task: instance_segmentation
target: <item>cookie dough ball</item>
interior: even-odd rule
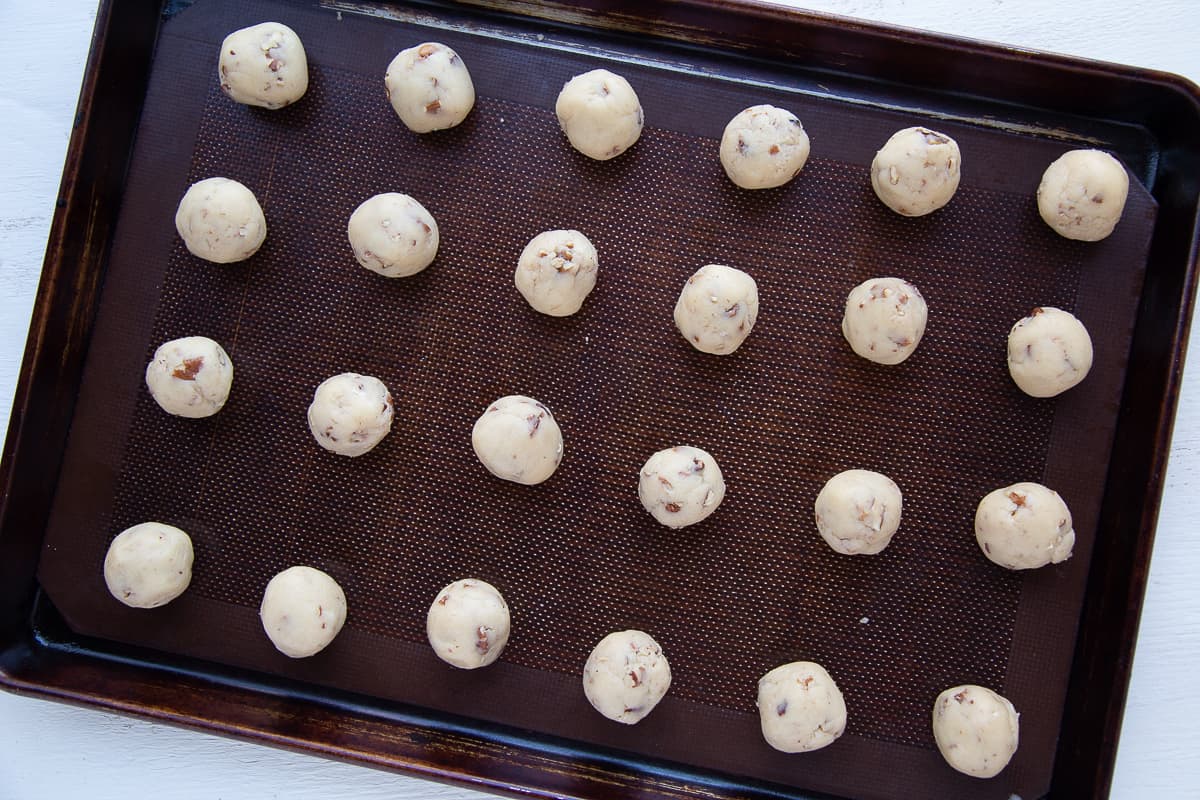
[[[799,119],[791,112],[769,105],[757,105],[748,108],[735,115],[725,128],[720,147],[720,159],[727,175],[738,186],[745,189],[761,189],[782,186],[798,175],[808,159],[810,151],[810,140]]]
[[[1022,391],[1031,396],[1041,398],[1053,397],[1075,386],[1087,376],[1093,362],[1093,348],[1090,336],[1082,323],[1069,312],[1047,306],[1033,309],[1030,315],[1018,321],[1011,330],[1008,339],[1008,367],[1013,380]]]
[[[979,778],[990,778],[997,774],[1007,765],[1017,749],[1019,735],[1018,714],[1009,700],[989,689],[975,685],[960,685],[943,691],[935,702],[932,717],[932,728],[937,747],[949,765],[958,771]]]
[[[393,398],[385,385],[377,378],[351,373],[343,373],[329,378],[318,386],[307,414],[310,430],[319,445],[332,452],[351,457],[360,456],[370,451],[390,432],[394,410]]]
[[[439,245],[439,231],[434,218],[421,204],[409,195],[398,193],[384,193],[373,196],[359,205],[350,217],[347,230],[349,240],[359,265],[388,278],[407,277],[419,273],[432,263],[437,254]]]
[[[830,674],[820,665],[813,662],[800,661],[782,665],[770,671],[759,680],[757,701],[763,737],[771,747],[786,753],[808,752],[826,747],[843,734],[847,720],[847,710],[842,694]]]
[[[266,236],[266,222],[261,208],[253,193],[241,183],[227,178],[215,177],[202,180],[189,187],[179,204],[175,219],[176,228],[186,247],[193,255],[214,263],[233,263],[247,259],[259,250]]]
[[[184,592],[190,583],[194,556],[191,539],[183,530],[163,523],[147,522],[130,527],[118,535],[110,544],[104,563],[104,578],[109,591],[118,600],[128,606],[136,608],[155,608],[166,604]]]
[[[871,167],[872,186],[880,200],[893,211],[902,215],[912,217],[928,214],[946,205],[957,190],[960,180],[961,156],[957,142],[948,136],[922,127],[912,127],[896,132],[876,154]]]
[[[475,91],[471,77],[464,63],[455,51],[443,44],[427,42],[401,51],[391,62],[385,75],[385,88],[393,108],[407,128],[419,134],[451,128],[463,122],[475,104]]]
[[[563,456],[563,440],[561,431],[550,411],[545,405],[527,396],[512,395],[500,398],[489,406],[476,422],[472,432],[472,444],[478,459],[496,477],[527,485],[539,484],[549,478],[557,468]]]
[[[201,418],[214,415],[224,407],[229,395],[233,378],[233,365],[229,356],[217,342],[204,336],[193,336],[168,341],[157,348],[145,371],[145,381],[151,395],[161,408],[169,414],[191,418]]]
[[[674,321],[679,331],[689,343],[702,352],[719,355],[731,354],[739,348],[749,335],[757,319],[759,302],[757,286],[753,278],[743,271],[723,265],[711,264],[703,267],[691,276],[684,285],[674,310]]]
[[[976,539],[985,556],[996,564],[1014,570],[1039,568],[1051,563],[1058,563],[1070,558],[1075,540],[1071,514],[1066,504],[1056,492],[1038,483],[1022,482],[993,491],[984,497],[978,505],[975,520]]]
[[[511,621],[508,607],[498,590],[489,583],[476,579],[463,579],[444,587],[433,602],[427,614],[427,635],[431,646],[438,657],[452,666],[463,669],[473,669],[489,665],[498,659],[509,638]]]
[[[679,446],[658,451],[649,458],[641,469],[638,492],[644,508],[661,524],[677,529],[700,522],[713,513],[723,500],[726,488],[721,471],[714,458],[704,450],[689,446]]]
[[[559,317],[576,313],[596,284],[598,269],[598,255],[594,246],[581,232],[574,230],[553,230],[541,233],[532,239],[520,255],[514,278],[515,286],[532,308],[541,313]]]
[[[842,326],[844,336],[856,354],[873,362],[886,365],[894,365],[903,362],[914,352],[925,332],[928,314],[926,302],[915,286],[900,278],[886,277],[871,279],[854,288],[847,298]]]
[[[219,61],[219,76],[221,88],[234,102],[271,109],[281,108],[297,101],[305,94],[308,86],[308,70],[305,50],[298,35],[288,26],[275,22],[266,22],[235,31],[227,36],[222,43]]]
[[[306,566],[294,566],[275,575],[267,585],[260,608],[260,619],[267,635],[278,650],[291,658],[300,658],[314,655],[328,646],[342,629],[347,613],[347,602],[342,589],[332,577],[317,569]]]
[[[555,109],[558,120],[570,143],[580,153],[597,160],[611,159],[631,147],[639,139],[643,125],[643,114],[638,97],[629,83],[622,77],[604,69],[597,69],[574,77],[566,83],[558,96]]]
[[[583,675],[583,688],[589,703],[600,713],[609,719],[626,724],[635,724],[647,716],[667,693],[671,682],[671,674],[668,662],[659,644],[646,633],[636,630],[627,630],[608,634],[595,647],[587,659]]]
[[[1129,180],[1126,170],[1114,157],[1102,151],[1085,149],[1069,151],[1052,163],[1046,170],[1037,191],[1039,212],[1043,220],[1059,234],[1069,239],[1091,242],[1101,240],[1109,236],[1121,218],[1128,194]]]
[[[902,511],[902,494],[896,483],[881,473],[853,468],[831,477],[818,495],[815,504],[815,519],[818,530],[828,545],[837,552],[848,555],[879,553],[887,547],[900,524]]]

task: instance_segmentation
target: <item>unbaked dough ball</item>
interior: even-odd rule
[[[1013,570],[1038,568],[1051,563],[1058,563],[1070,558],[1075,540],[1071,514],[1066,504],[1056,492],[1040,484],[1024,481],[990,492],[979,503],[975,518],[976,539],[987,558],[999,565]]]
[[[544,314],[561,317],[576,313],[596,284],[598,271],[598,255],[596,249],[583,233],[575,230],[551,230],[539,234],[532,239],[520,255],[514,278],[515,286],[532,308]]]
[[[902,511],[902,494],[895,482],[881,473],[858,468],[839,473],[828,480],[817,497],[815,504],[815,519],[819,532],[829,546],[837,552],[848,555],[877,554],[887,547],[900,524]]]
[[[684,285],[674,310],[674,321],[679,331],[689,343],[702,352],[719,355],[727,355],[737,350],[749,335],[757,319],[759,303],[757,285],[750,275],[740,270],[723,265],[711,264],[703,267],[691,276]]]
[[[871,168],[872,185],[880,200],[892,210],[902,215],[913,217],[928,214],[946,205],[956,192],[960,181],[961,156],[957,142],[948,136],[922,127],[912,127],[896,132],[875,155]]]
[[[1121,218],[1128,194],[1129,180],[1126,170],[1114,157],[1102,151],[1084,149],[1069,151],[1052,163],[1044,173],[1037,191],[1038,208],[1042,219],[1059,234],[1070,239],[1084,241],[1098,241],[1109,236]]]
[[[176,228],[186,247],[193,255],[214,263],[231,263],[247,259],[259,250],[266,236],[266,222],[261,208],[253,193],[243,184],[229,178],[215,177],[202,180],[190,186],[180,202],[175,219]]]
[[[475,104],[475,91],[471,77],[463,61],[453,49],[436,42],[427,42],[401,51],[391,62],[385,75],[385,87],[392,106],[404,124],[417,134],[451,128],[463,122]]]
[[[759,679],[757,701],[762,733],[769,746],[786,753],[806,752],[826,747],[843,734],[847,720],[847,710],[842,694],[830,674],[820,665],[813,662],[801,661],[780,665]]]
[[[563,456],[563,438],[560,428],[548,408],[540,402],[524,395],[509,395],[501,398],[491,404],[477,420],[472,430],[472,444],[478,459],[496,477],[527,485],[539,484],[549,478],[557,468]]]
[[[852,290],[847,298],[842,326],[844,336],[856,354],[873,362],[886,365],[894,365],[903,362],[914,352],[925,332],[928,314],[926,302],[915,286],[900,278],[886,277],[867,280]]]
[[[167,341],[157,348],[145,371],[145,381],[151,395],[163,410],[173,415],[191,418],[200,418],[214,415],[224,407],[230,393],[233,377],[233,365],[229,356],[217,342],[201,335]]]
[[[645,463],[640,472],[638,493],[644,508],[662,524],[672,528],[680,528],[700,522],[713,513],[723,500],[726,488],[720,468],[710,454],[700,448],[688,446],[678,446],[655,452]]]
[[[219,61],[219,76],[221,89],[235,102],[271,109],[281,108],[297,101],[305,94],[308,86],[308,70],[305,50],[298,35],[288,26],[275,22],[266,22],[235,31],[227,36],[222,43]]]
[[[498,659],[508,640],[511,622],[508,606],[497,589],[487,582],[471,578],[457,581],[443,588],[433,602],[427,614],[427,635],[431,646],[438,657],[452,666],[464,669],[473,669],[489,665]]]
[[[949,765],[958,771],[979,778],[990,778],[999,773],[1009,762],[1018,747],[1019,732],[1018,715],[1010,701],[990,689],[975,685],[959,685],[943,691],[935,701],[932,717],[932,729],[938,749]]]
[[[350,217],[347,230],[350,243],[360,265],[385,277],[394,278],[411,276],[425,269],[436,257],[439,245],[439,230],[433,217],[420,203],[410,196],[402,193],[382,193],[369,198],[357,207]]]
[[[627,630],[608,634],[595,647],[587,659],[583,675],[583,688],[589,703],[600,713],[609,719],[626,724],[635,724],[647,716],[667,693],[671,682],[671,674],[668,662],[659,644],[646,633],[636,630]]]
[[[597,160],[611,159],[631,147],[639,139],[643,125],[643,112],[637,95],[626,79],[607,70],[597,69],[574,77],[564,85],[556,101],[557,118],[571,145],[582,154]]]
[[[265,590],[260,608],[260,618],[266,633],[277,649],[289,657],[298,658],[312,656],[327,647],[342,629],[347,613],[347,602],[342,589],[332,577],[320,570],[306,566],[294,566],[275,575],[269,582]]]
[[[1016,322],[1008,336],[1008,364],[1010,375],[1021,390],[1034,397],[1044,398],[1055,396],[1075,386],[1087,376],[1093,362],[1093,348],[1090,336],[1082,323],[1069,312],[1049,306],[1033,308],[1030,315]]]
[[[789,111],[770,105],[757,105],[748,108],[735,115],[725,128],[720,147],[720,159],[727,175],[739,187],[747,189],[774,188],[785,184],[798,175],[808,159],[810,151],[810,140],[799,119]]]
[[[353,457],[361,456],[373,449],[390,432],[394,410],[393,398],[387,388],[379,379],[354,373],[345,373],[329,377],[317,387],[307,414],[310,430],[316,440],[323,448],[338,454]]]
[[[155,608],[166,604],[184,592],[190,583],[194,554],[191,540],[187,533],[177,527],[157,522],[148,522],[132,526],[117,535],[109,546],[104,563],[104,578],[109,591],[118,600],[128,606],[136,608]]]

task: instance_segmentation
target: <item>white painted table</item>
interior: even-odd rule
[[[479,793],[94,711],[0,694],[0,800],[43,798],[268,798],[480,798]],[[0,251],[0,430],[5,430],[95,13],[95,0],[55,0],[33,4],[0,0]],[[1188,511],[1200,487],[1200,337],[1192,336],[1194,362],[1186,373],[1113,788],[1114,798],[1196,798],[1200,789],[1200,762],[1194,745],[1200,698],[1190,691],[1200,653],[1200,558],[1196,526]],[[1165,70],[1200,80],[1200,16],[1193,0],[1094,0],[1088,3],[1048,3],[1043,0],[817,0],[793,5],[970,37]]]

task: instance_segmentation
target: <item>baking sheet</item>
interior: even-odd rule
[[[40,577],[75,630],[781,784],[862,797],[1038,795],[1047,783],[1154,204],[1136,185],[1118,235],[1095,246],[1063,241],[1037,220],[1031,189],[1063,144],[649,66],[621,65],[646,107],[648,130],[632,152],[602,165],[571,152],[553,120],[552,101],[567,77],[603,63],[595,56],[293,5],[200,3],[164,26]],[[989,489],[1024,478],[1048,482],[1070,502],[1080,539],[1072,562],[1023,576],[1002,572],[980,556],[970,528],[975,503]],[[755,679],[769,668],[797,657],[822,661],[840,683],[851,711],[847,736],[820,753],[785,757],[762,743],[753,706]],[[1022,710],[1022,748],[1002,777],[983,784],[951,772],[932,748],[927,716],[938,690],[968,680],[998,688]],[[216,46],[229,29],[275,17],[297,29],[309,50],[312,87],[301,104],[274,114],[233,105],[215,87]],[[926,219],[899,219],[874,200],[864,166],[893,129],[923,122],[956,136],[964,150],[964,183],[951,206]],[[424,138],[406,132],[383,99],[382,69],[398,49],[434,37],[456,47],[472,71],[481,100],[463,127]],[[492,480],[470,453],[469,426],[491,399],[519,391],[549,404],[566,433],[567,459],[550,483],[529,489]],[[181,524],[196,540],[197,570],[190,592],[165,609],[134,613],[108,598],[98,569],[112,535],[145,518]],[[577,675],[594,641],[621,627],[642,627],[663,643],[676,675],[670,697],[635,729],[607,722],[588,708]],[[1020,396],[1004,370],[1004,337],[1011,323],[1039,303],[1073,309],[1093,331],[1098,360],[1085,386],[1051,403]],[[263,637],[254,611],[268,577],[292,563],[310,563],[334,574],[351,600],[348,627],[330,649],[305,663],[286,660]],[[478,673],[451,672],[424,644],[423,613],[441,585],[469,574],[495,582],[513,607],[515,632],[501,664]],[[220,267],[191,258],[173,234],[172,211],[188,182],[217,174],[240,179],[259,194],[271,230],[262,252],[244,265]],[[887,472],[906,492],[905,522],[890,549],[874,559],[836,557],[811,526],[811,502],[827,476],[853,465]],[[344,236],[345,218],[363,198],[387,189],[414,193],[439,220],[443,247],[435,265],[414,279],[389,282],[356,266]],[[729,116],[756,101],[785,105],[805,120],[815,154],[798,181],[779,191],[742,193],[722,176],[716,142]],[[843,343],[838,325],[846,291],[864,278],[893,272],[915,281],[930,302],[930,331],[909,363],[886,369],[858,360]],[[674,331],[669,311],[686,276],[712,260],[748,269],[758,280],[764,311],[747,346],[725,360],[699,355]],[[236,363],[234,396],[218,417],[200,421],[166,418],[144,391],[140,373],[159,341],[196,332],[221,340]],[[515,258],[530,237],[549,227],[581,227],[601,250],[601,282],[579,316],[555,321],[530,311],[510,284]],[[303,414],[317,382],[344,369],[378,375],[400,399],[394,431],[372,455],[348,461],[319,450],[308,434]],[[692,442],[715,454],[731,487],[724,506],[706,524],[676,532],[658,527],[636,502],[636,469],[656,448]]]

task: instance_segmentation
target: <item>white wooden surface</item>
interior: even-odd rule
[[[79,797],[242,798],[476,798],[478,793],[89,710],[0,694],[0,800]],[[95,12],[95,0],[56,0],[34,3],[0,0],[0,259],[0,431],[5,429]],[[1195,744],[1195,721],[1200,718],[1200,699],[1191,689],[1200,650],[1200,555],[1190,505],[1200,492],[1200,364],[1193,363],[1185,378],[1113,790],[1115,798],[1200,798],[1200,762]],[[1036,0],[817,0],[796,4],[823,11],[1170,71],[1200,81],[1200,15],[1193,0],[1096,0],[1086,3],[1052,3]]]

